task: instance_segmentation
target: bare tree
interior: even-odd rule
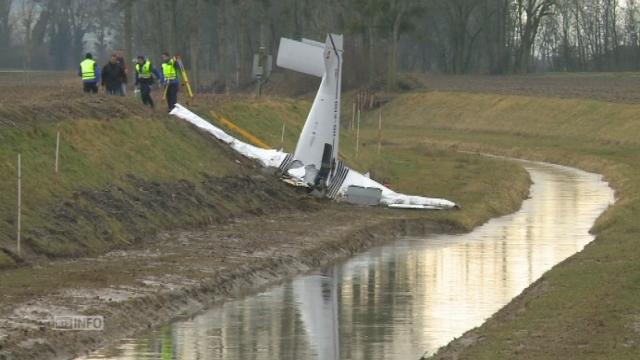
[[[94,46],[97,50],[98,58],[105,58],[108,50],[111,45],[111,38],[113,34],[113,28],[112,30],[113,23],[112,19],[117,15],[112,8],[114,2],[106,0],[104,1],[98,1],[93,5],[91,18],[94,20],[93,33],[94,31],[96,39]]]
[[[454,73],[466,73],[468,69],[471,54],[471,50],[482,28],[477,25],[473,29],[473,20],[472,15],[481,2],[478,0],[451,0],[442,3],[443,10],[446,15],[447,25],[447,31],[450,42],[449,50],[450,58],[450,70]]]
[[[399,48],[399,39],[402,34],[408,27],[407,18],[409,18],[413,10],[413,15],[418,10],[417,1],[411,0],[392,0],[388,10],[388,16],[392,18],[391,25],[391,29],[390,33],[391,39],[391,43],[389,55],[388,68],[387,85],[391,87],[395,87],[397,82]]]
[[[517,8],[519,27],[519,35],[520,43],[516,53],[516,70],[520,73],[524,73],[528,71],[534,42],[536,38],[541,22],[545,17],[552,15],[551,10],[555,4],[555,0],[517,0]]]
[[[218,89],[228,89],[227,83],[234,79],[235,87],[243,87],[253,80],[249,76],[253,54],[260,45],[275,53],[280,36],[323,39],[327,32],[345,33],[345,49],[348,60],[345,64],[346,84],[371,84],[384,81],[389,87],[397,83],[398,72],[410,70],[441,71],[456,73],[480,72],[501,73],[553,70],[620,70],[637,68],[640,55],[637,0],[326,0],[321,2],[309,0],[23,0],[0,0],[0,49],[20,49],[11,53],[14,63],[29,63],[37,67],[64,69],[74,65],[81,51],[94,46],[101,58],[112,43],[120,43],[126,50],[127,59],[133,58],[133,52],[159,55],[164,50],[183,55],[194,76],[194,81],[204,81],[205,75],[215,73],[221,85]],[[11,64],[10,56],[0,59],[0,66]],[[96,43],[85,44],[89,33]]]
[[[0,0],[0,51],[5,52],[10,46],[12,27],[10,21],[10,17],[12,2],[12,0]]]
[[[34,0],[26,0],[22,2],[19,12],[20,23],[24,38],[23,42],[24,56],[23,62],[25,68],[31,68],[34,44],[33,37],[34,28],[36,24],[39,12],[38,6]]]
[[[102,0],[67,0],[63,5],[63,11],[60,16],[64,16],[68,19],[72,40],[73,49],[72,58],[77,59],[81,58],[82,53],[85,47],[85,43],[84,39],[88,32],[94,30],[93,21],[95,18],[94,10]]]

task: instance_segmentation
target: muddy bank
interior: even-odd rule
[[[43,210],[42,218],[46,220],[42,225],[30,228],[24,239],[24,243],[37,254],[53,258],[67,255],[65,246],[76,246],[73,256],[95,255],[114,248],[130,245],[154,237],[159,229],[200,228],[216,224],[222,224],[236,217],[259,215],[282,209],[312,210],[318,207],[314,202],[296,198],[295,192],[284,189],[278,183],[261,175],[231,175],[220,177],[204,174],[201,181],[195,183],[186,179],[169,183],[150,181],[129,175],[120,186],[111,185],[102,189],[80,190],[74,192],[71,198],[63,199]]]
[[[226,225],[195,232],[164,233],[159,242],[145,248],[115,251],[99,257],[64,262],[27,270],[6,271],[2,275],[2,282],[23,276],[25,271],[52,290],[46,295],[31,297],[25,293],[3,294],[0,323],[0,359],[66,359],[181,316],[189,316],[217,302],[257,290],[286,278],[346,258],[367,248],[391,241],[398,235],[420,235],[459,232],[459,228],[446,221],[426,221],[417,213],[372,209],[355,212],[352,208],[329,205],[320,211],[311,213],[290,212],[242,220]],[[106,326],[103,332],[74,332],[53,330],[50,324],[51,316],[70,314],[104,315]],[[19,301],[6,302],[11,297]]]

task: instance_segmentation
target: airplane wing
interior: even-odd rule
[[[391,208],[420,209],[426,210],[433,209],[446,209],[457,208],[456,204],[448,200],[407,195],[396,192],[360,173],[347,167],[342,161],[338,161],[337,165],[328,180],[328,186],[324,195],[337,201],[344,201],[358,204],[377,205],[383,205]],[[264,167],[278,169],[281,174],[285,175],[284,180],[291,185],[311,187],[313,182],[309,180],[305,164],[294,164],[293,155],[288,153],[272,149],[263,149],[241,141],[179,104],[169,113],[191,124],[212,135],[219,140],[227,144],[240,154],[258,162]],[[358,192],[366,194],[357,196],[350,194]],[[365,203],[361,202],[362,198],[369,199]]]
[[[278,168],[285,160],[289,154],[273,149],[265,149],[254,146],[241,141],[228,134],[221,129],[215,126],[189,110],[180,104],[176,104],[175,108],[169,113],[209,133],[219,140],[229,145],[239,153],[246,157],[257,161],[264,167]]]

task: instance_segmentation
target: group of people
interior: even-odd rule
[[[136,92],[140,92],[140,97],[143,103],[153,108],[155,105],[151,95],[152,86],[157,79],[164,87],[163,94],[170,112],[177,102],[179,86],[179,57],[172,57],[166,51],[162,56],[162,72],[158,71],[149,59],[142,55],[138,56],[135,63],[135,82]],[[128,69],[121,49],[112,54],[108,63],[100,70],[91,53],[87,53],[84,60],[80,63],[78,74],[83,80],[83,92],[88,93],[98,93],[98,83],[104,87],[107,94],[112,95],[125,96],[127,88]]]

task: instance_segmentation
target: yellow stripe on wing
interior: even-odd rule
[[[254,145],[266,149],[271,149],[273,148],[249,132],[241,128],[226,118],[217,114],[213,111],[210,111],[211,115],[222,125],[240,135],[250,142]]]

